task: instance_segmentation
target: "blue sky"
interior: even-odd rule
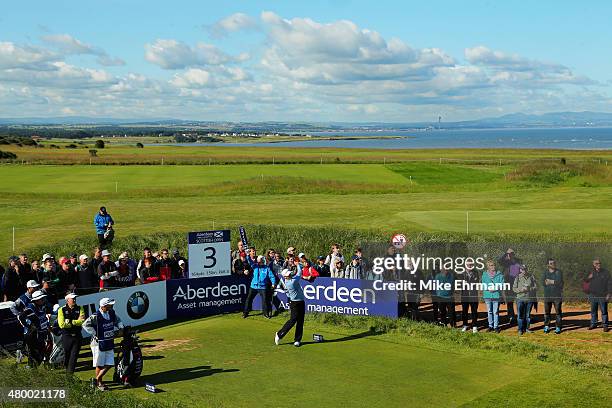
[[[206,120],[411,121],[430,120],[440,115],[451,121],[518,112],[544,112],[564,110],[612,111],[612,27],[609,23],[612,3],[603,1],[582,2],[570,1],[426,1],[225,1],[30,1],[6,3],[0,18],[0,117],[61,116],[74,115],[133,118],[184,118]]]

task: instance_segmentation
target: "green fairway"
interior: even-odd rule
[[[529,357],[464,347],[442,340],[425,341],[415,336],[388,333],[384,334],[360,329],[348,329],[311,322],[306,325],[304,344],[300,349],[293,347],[290,333],[280,346],[274,346],[273,337],[284,321],[284,316],[268,321],[256,315],[244,320],[237,314],[200,319],[145,331],[141,336],[146,358],[142,381],[153,383],[165,392],[153,396],[140,388],[121,392],[133,393],[144,398],[165,401],[179,401],[187,405],[241,407],[264,406],[365,406],[388,407],[413,406],[487,406],[492,403],[503,406],[566,406],[582,402],[605,407],[606,377],[594,371],[590,373],[556,364],[542,362]],[[325,343],[311,343],[312,332],[325,335]],[[87,366],[78,375],[85,380],[91,375],[91,369]],[[451,333],[456,336],[472,336],[458,332]],[[478,334],[486,341],[492,335]]]
[[[15,252],[39,245],[53,245],[70,238],[93,234],[92,219],[100,205],[106,205],[115,219],[119,236],[165,232],[183,232],[241,223],[281,225],[339,226],[409,232],[427,231],[481,234],[504,233],[520,234],[555,233],[574,235],[578,239],[606,236],[612,229],[612,188],[609,182],[610,170],[606,165],[578,173],[546,187],[531,185],[528,180],[529,174],[508,179],[504,175],[511,172],[528,171],[515,166],[405,163],[385,166],[381,164],[172,166],[31,166],[12,165],[0,167],[0,257],[13,253],[13,227],[15,227]]]

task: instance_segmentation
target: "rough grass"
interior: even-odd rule
[[[175,401],[155,400],[147,400],[127,393],[105,392],[97,392],[91,389],[87,381],[70,376],[66,376],[63,371],[53,370],[42,367],[35,369],[26,369],[24,365],[18,366],[13,363],[13,359],[0,359],[0,386],[5,388],[30,389],[53,388],[63,388],[67,390],[67,399],[63,401],[31,403],[0,403],[0,407],[26,407],[30,406],[59,407],[108,408],[127,407],[150,408],[182,407],[183,405]]]

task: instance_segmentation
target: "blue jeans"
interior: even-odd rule
[[[601,311],[602,319],[602,323],[604,327],[608,327],[608,303],[605,298],[598,298],[590,297],[591,309],[591,326],[596,326],[598,319],[598,307]]]
[[[524,332],[529,329],[530,321],[530,315],[532,307],[532,302],[525,300],[517,300],[518,322],[518,332]]]
[[[484,299],[487,307],[488,327],[494,329],[498,329],[499,319],[499,313],[500,303],[498,300],[488,299]]]

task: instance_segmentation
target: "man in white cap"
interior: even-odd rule
[[[64,366],[69,374],[74,373],[79,353],[82,336],[81,332],[82,326],[85,320],[85,311],[83,307],[77,306],[76,302],[77,294],[70,293],[65,296],[66,304],[58,310],[58,324],[62,334],[62,343],[64,350]]]
[[[92,336],[91,343],[91,347],[93,358],[93,365],[96,370],[95,382],[99,390],[103,391],[108,390],[103,381],[104,376],[114,364],[114,343],[115,331],[123,328],[123,324],[112,308],[116,300],[104,297],[99,302],[100,308],[96,313],[87,318],[83,324],[83,329]]]
[[[39,287],[38,283],[34,280],[29,280],[26,285],[26,292],[17,298],[16,300],[10,307],[11,312],[17,317],[22,313],[27,306],[32,303],[32,295]],[[18,362],[22,362],[21,361],[23,354],[21,349],[16,351]]]
[[[290,318],[275,335],[275,344],[278,345],[280,341],[291,329],[294,325],[296,326],[294,340],[294,346],[300,347],[302,338],[305,313],[305,299],[303,290],[300,284],[301,275],[301,271],[292,270],[288,269],[284,269],[281,274],[286,292],[288,298],[290,302],[290,308],[291,314]]]
[[[26,292],[17,298],[16,300],[10,308],[10,309],[15,316],[18,316],[28,305],[32,303],[32,295],[39,287],[38,283],[34,280],[29,280],[26,285]]]
[[[118,287],[115,277],[120,274],[117,270],[116,264],[110,260],[111,253],[107,250],[103,250],[101,254],[102,258],[102,262],[98,266],[98,274],[100,281],[100,292],[109,290]]]
[[[27,347],[29,364],[32,367],[38,366],[44,360],[44,352],[49,336],[49,320],[44,306],[46,296],[42,291],[38,290],[32,293],[32,302],[19,314],[18,319],[24,328],[24,341]]]

